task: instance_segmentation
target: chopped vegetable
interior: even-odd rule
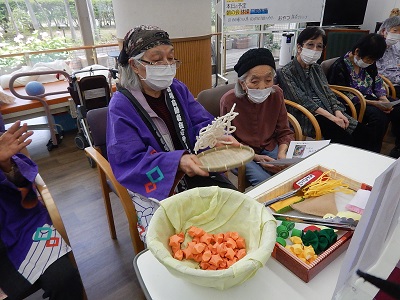
[[[219,270],[228,268],[237,261],[246,255],[245,240],[236,232],[230,232],[214,234],[206,233],[203,229],[192,226],[188,231],[188,235],[192,237],[192,241],[188,242],[186,249],[180,249],[184,240],[184,233],[175,234],[169,238],[169,244],[171,247],[173,253],[173,257],[179,260],[186,259],[191,259],[199,263],[199,268],[206,270]]]

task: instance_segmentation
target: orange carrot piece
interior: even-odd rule
[[[235,251],[231,248],[227,248],[227,253],[226,251],[225,257],[229,259],[230,260],[232,260],[235,256]]]
[[[214,239],[216,243],[222,243],[224,241],[224,237],[223,233],[218,233],[220,234],[214,234]]]
[[[193,256],[193,260],[194,260],[199,263],[202,261],[202,253],[198,253],[200,254],[194,254]]]
[[[226,260],[222,260],[219,265],[219,268],[222,269],[226,269],[227,267],[227,261]]]
[[[189,228],[188,233],[191,237],[194,237],[195,235],[196,229],[197,228],[193,226]]]
[[[212,255],[212,256],[209,262],[211,266],[212,265],[218,267],[221,262],[222,262],[222,257],[221,259],[220,255],[216,254],[217,255]]]
[[[230,237],[230,232],[226,232],[228,233],[223,233],[225,243]]]
[[[179,243],[179,245],[171,246],[172,252],[174,253],[178,251],[179,250],[181,250],[180,245]]]
[[[188,231],[189,236],[194,237],[196,232],[196,227],[192,226],[191,226]]]
[[[221,257],[225,257],[226,251],[227,253],[227,248],[226,243],[221,243],[223,244],[219,244],[217,247],[217,251],[218,253]]]
[[[240,236],[238,232],[235,231],[230,233],[230,237],[236,241]]]
[[[172,235],[169,239],[169,245],[172,246],[180,245],[184,240],[182,237],[176,234],[174,235]]]
[[[202,260],[203,262],[207,262],[211,259],[212,255],[212,252],[209,250],[205,250],[202,255]]]
[[[236,242],[236,244],[237,248],[242,249],[246,248],[245,247],[245,241],[242,237],[238,237],[240,238],[237,238],[235,242]]]
[[[187,248],[182,250],[184,255],[184,258],[187,259],[191,259],[193,258],[192,247],[187,247]]]
[[[202,243],[198,243],[194,245],[193,248],[193,254],[201,254],[204,250],[206,248],[206,244]]]
[[[200,241],[201,242],[207,244],[213,243],[212,242],[214,239],[213,235],[206,233],[205,234],[201,236]]]
[[[230,232],[214,234],[206,233],[203,229],[193,226],[188,229],[188,235],[192,237],[192,241],[187,243],[186,249],[181,249],[185,237],[183,232],[174,235],[170,237],[169,242],[173,253],[173,257],[179,260],[186,259],[192,259],[199,263],[199,267],[204,270],[220,270],[228,268],[246,255],[245,240],[240,236],[238,232]]]
[[[202,229],[194,226],[192,226],[189,230],[188,232],[190,236],[195,237],[200,237],[206,232]]]
[[[183,251],[179,249],[179,250],[174,253],[174,258],[180,260],[180,261],[182,260],[184,256]]]
[[[207,262],[202,261],[201,263],[200,261],[200,268],[204,270],[208,269],[210,266],[211,265]]]
[[[244,249],[240,249],[236,254],[236,256],[238,259],[239,260],[245,256],[246,254],[246,250]]]
[[[191,241],[187,243],[187,247],[193,248],[197,243],[192,241]]]
[[[237,244],[236,244],[235,240],[229,237],[226,242],[225,245],[226,243],[226,247],[234,249],[237,248]]]
[[[217,249],[220,244],[218,243],[217,243],[213,244],[214,245],[209,244],[209,248],[214,256],[216,254],[218,253]]]

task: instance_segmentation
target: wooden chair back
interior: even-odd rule
[[[329,86],[334,93],[341,98],[344,103],[348,106],[351,112],[352,117],[360,122],[362,122],[365,113],[366,107],[366,101],[364,96],[357,89],[345,86],[335,85],[329,85]],[[358,98],[360,104],[360,108],[358,114],[354,105],[348,96],[347,96],[342,92],[346,92],[349,93]]]
[[[327,75],[329,70],[332,65],[339,57],[336,57],[332,58],[322,61],[320,65],[323,70],[324,74]]]
[[[144,244],[141,240],[137,228],[137,214],[130,196],[126,188],[121,185],[116,179],[113,173],[109,162],[103,157],[101,153],[92,147],[87,147],[85,150],[86,154],[92,158],[96,162],[101,186],[105,203],[111,235],[115,240],[116,236],[115,228],[112,211],[109,193],[112,191],[118,196],[124,209],[128,222],[131,241],[136,254],[143,250],[144,250]],[[113,185],[113,189],[110,188],[107,180]]]
[[[322,138],[322,133],[319,125],[317,120],[313,114],[311,112],[301,105],[297,103],[290,100],[284,99],[286,105],[298,110],[302,113],[308,118],[311,123],[313,127],[315,132],[315,136],[314,139],[317,140],[321,140]],[[297,135],[299,136],[299,140],[305,140],[307,137],[303,132],[302,135]]]
[[[126,188],[119,184],[114,175],[107,159],[106,144],[106,130],[108,107],[103,107],[88,111],[87,118],[93,141],[93,147],[89,147],[85,148],[85,152],[92,160],[96,162],[101,187],[108,221],[111,238],[116,239],[116,232],[110,197],[110,193],[113,192],[117,195],[121,202],[128,220],[129,230],[133,247],[136,253],[138,253],[144,249],[144,245],[139,236],[137,228],[137,215],[131,198]]]
[[[228,84],[205,90],[201,91],[198,95],[197,100],[205,109],[215,117],[221,116],[220,115],[220,100],[225,93],[234,88],[235,84],[231,83],[232,84]]]
[[[395,99],[397,95],[396,94],[396,90],[393,84],[388,78],[383,75],[380,74],[380,75],[382,79],[383,80],[387,95]]]

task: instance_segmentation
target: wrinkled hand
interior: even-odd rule
[[[390,113],[393,109],[393,107],[389,107],[384,103],[390,103],[390,101],[388,100],[379,100],[377,101],[371,101],[371,102],[374,106],[378,108],[382,111],[386,113]]]
[[[287,155],[286,149],[285,151],[279,152],[278,153],[277,157],[278,161],[280,159],[285,159],[286,157],[286,153]]]
[[[201,163],[197,156],[192,154],[184,154],[181,158],[179,165],[179,170],[183,172],[189,176],[190,177],[192,177],[196,175],[203,176],[209,176],[208,172],[200,168]]]
[[[215,146],[215,147],[224,146],[228,144],[229,145],[239,147],[241,144],[231,135],[223,135],[218,141]]]
[[[3,135],[0,136],[0,167],[6,165],[10,162],[10,158],[14,155],[21,151],[21,150],[32,142],[32,140],[28,139],[33,133],[32,131],[28,131],[27,124],[23,124],[20,128],[20,121],[16,121]]]
[[[332,120],[335,124],[344,129],[346,128],[346,125],[344,120],[335,116],[334,115],[331,119],[331,122]]]
[[[335,116],[343,121],[344,125],[344,127],[340,126],[345,129],[349,126],[349,122],[348,118],[344,115],[343,114],[341,111],[336,111],[335,114]]]
[[[277,173],[282,170],[285,166],[275,165],[269,165],[268,162],[270,161],[274,161],[276,160],[266,155],[260,155],[256,154],[254,158],[254,161],[258,162],[262,162],[262,164],[260,164],[265,170],[271,173]]]

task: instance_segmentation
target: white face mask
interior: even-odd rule
[[[358,60],[356,56],[354,56],[354,63],[361,68],[366,68],[371,65],[373,64],[371,64],[365,63],[361,58],[359,59]]]
[[[176,63],[171,65],[145,65],[146,71],[146,78],[141,78],[141,80],[145,81],[148,86],[155,91],[159,91],[167,88],[171,85],[176,74]]]
[[[246,86],[247,88],[247,95],[250,101],[251,101],[254,103],[259,104],[263,102],[268,98],[272,91],[272,87],[267,88],[263,89],[251,89]]]
[[[308,65],[315,63],[320,59],[322,52],[323,51],[319,51],[308,49],[303,47],[301,52],[300,53],[300,57],[303,62]]]
[[[388,32],[386,38],[386,44],[389,46],[391,46],[395,44],[400,41],[400,34],[396,33],[394,33]]]

